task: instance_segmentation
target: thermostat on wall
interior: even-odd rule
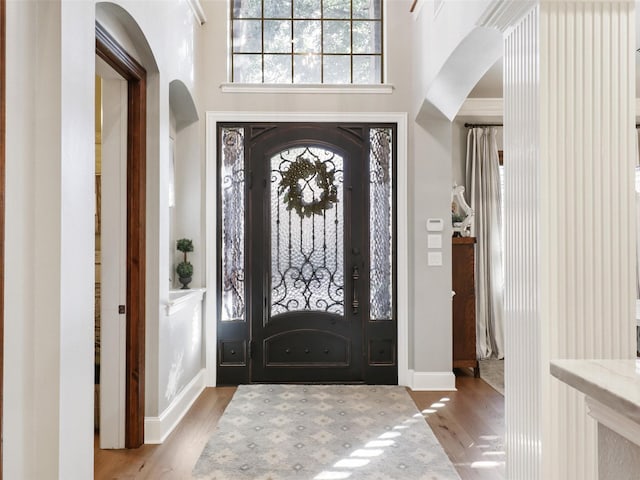
[[[442,231],[444,227],[443,219],[439,218],[430,218],[428,219],[427,220],[427,230],[430,231]]]

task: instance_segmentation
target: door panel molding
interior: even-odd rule
[[[408,254],[409,248],[408,223],[408,117],[406,112],[347,113],[343,112],[281,112],[275,113],[253,112],[222,112],[208,111],[206,115],[206,203],[214,212],[218,212],[217,170],[219,150],[218,146],[217,129],[218,123],[316,122],[353,123],[391,123],[397,125],[396,187],[397,265],[396,285],[397,299],[397,330],[398,340],[397,351],[398,373],[398,384],[410,386],[413,381],[413,371],[409,370],[409,264]],[[206,361],[208,386],[215,386],[218,382],[216,369],[219,352],[219,346],[217,340],[217,321],[207,322],[205,329],[207,348]],[[206,218],[207,251],[216,252],[218,247],[218,220],[213,214]],[[220,283],[215,262],[207,262],[207,283],[213,291],[217,292]],[[206,299],[208,312],[217,312],[217,300],[215,295],[208,295]]]
[[[127,80],[128,85],[127,136],[127,250],[126,339],[126,395],[125,448],[136,448],[144,444],[145,368],[145,321],[146,217],[146,70],[96,21],[96,54]]]

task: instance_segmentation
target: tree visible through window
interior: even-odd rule
[[[231,0],[232,83],[292,84],[382,84],[382,0]]]

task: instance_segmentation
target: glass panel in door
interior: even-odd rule
[[[343,189],[343,157],[329,150],[315,147],[300,147],[284,150],[271,158],[271,294],[270,317],[289,312],[302,311],[321,311],[344,316],[344,262],[342,245],[344,240]]]

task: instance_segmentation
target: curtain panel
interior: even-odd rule
[[[466,190],[470,205],[474,212],[474,220],[470,234],[477,238],[476,263],[476,333],[477,341],[476,348],[478,359],[492,358],[504,358],[504,283],[500,178],[496,127],[474,128],[469,130],[467,142],[466,175]]]

